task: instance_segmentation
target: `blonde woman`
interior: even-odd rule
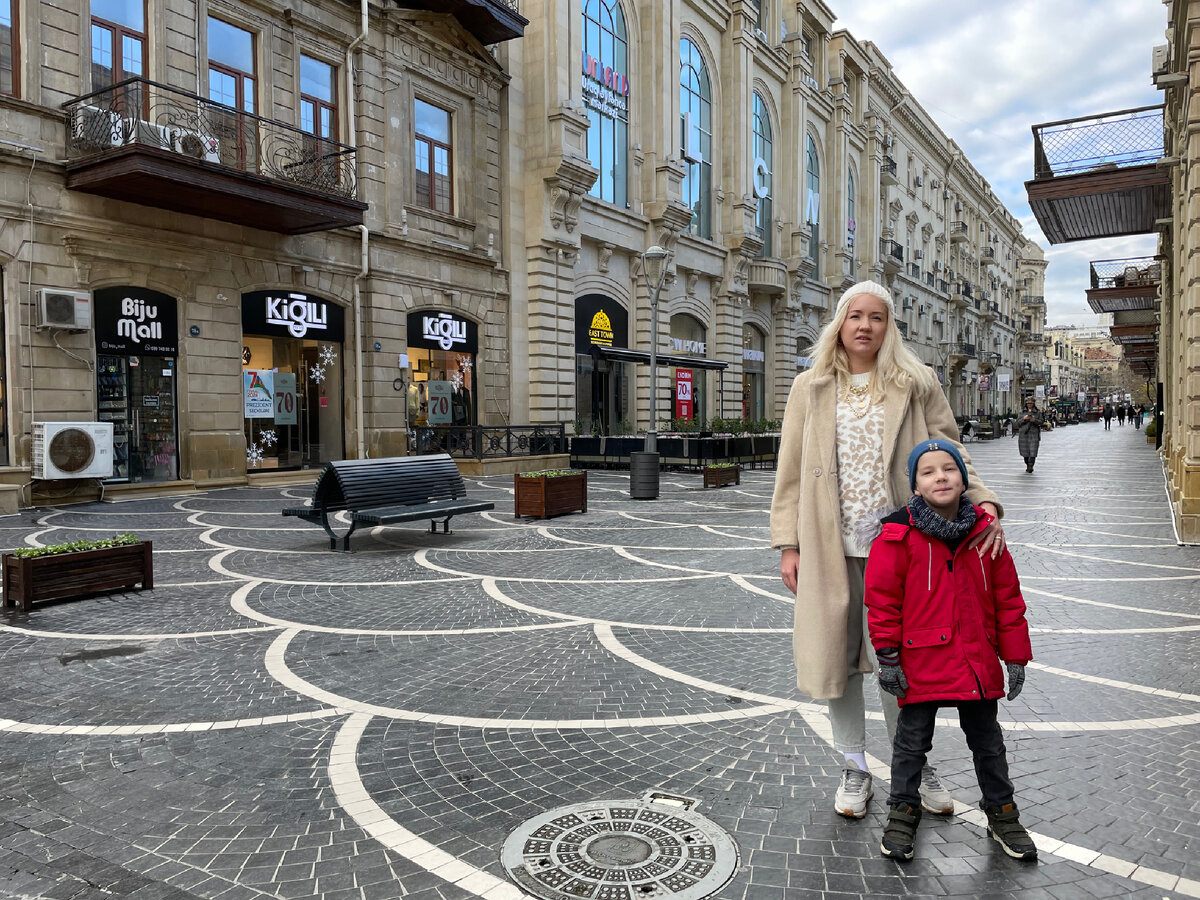
[[[909,449],[928,438],[953,441],[966,464],[971,487],[966,496],[997,518],[972,544],[977,552],[997,556],[1004,548],[999,499],[983,484],[960,442],[953,414],[932,371],[903,343],[889,290],[867,280],[850,287],[840,298],[832,321],[822,331],[812,351],[813,367],[795,378],[786,406],[771,514],[771,546],[782,551],[781,574],[785,585],[795,596],[793,646],[799,691],[815,699],[828,699],[835,748],[846,758],[834,805],[838,814],[861,819],[873,794],[872,778],[867,770],[863,676],[877,664],[866,631],[863,600],[865,563],[881,517],[905,504],[910,494],[906,461]],[[923,773],[920,793],[924,809],[937,814],[952,813],[953,803],[930,766]],[[889,738],[894,738],[897,713],[896,698],[880,692]]]

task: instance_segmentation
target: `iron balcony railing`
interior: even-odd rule
[[[1039,180],[1090,171],[1100,171],[1153,163],[1164,156],[1163,105],[1118,111],[1101,115],[1062,120],[1033,126],[1035,163],[1035,178]]]
[[[936,283],[936,278],[933,272],[927,272],[925,275],[925,282],[930,288],[934,288]]]
[[[75,160],[131,145],[177,154],[207,164],[280,181],[299,187],[356,200],[356,150],[331,139],[321,138],[290,125],[259,116],[142,78],[134,78],[63,103],[67,119],[67,157]]]
[[[895,160],[889,156],[885,155],[881,161],[881,173],[885,173],[895,178],[897,177],[897,172],[898,168]]]
[[[949,345],[949,356],[958,356],[972,358],[976,355],[976,345],[972,343],[962,342],[954,342]]]
[[[1103,260],[1093,261],[1090,265],[1090,281],[1092,289],[1098,289],[1155,286],[1161,281],[1161,263],[1153,257]]]
[[[970,299],[973,297],[973,285],[968,281],[963,280],[958,284],[958,292],[964,297]]]
[[[409,453],[421,455],[446,452],[453,457],[479,460],[497,458],[567,453],[567,443],[564,424],[538,426],[415,426],[408,430]]]
[[[889,257],[902,264],[904,259],[904,248],[897,241],[886,239],[880,239],[880,252],[882,257]]]
[[[1023,303],[1028,306],[1039,306],[1044,305],[1045,301],[1044,295],[1027,295],[1023,299]]]
[[[937,289],[940,293],[947,294],[950,292],[950,285],[947,280],[939,278],[936,285]]]
[[[961,221],[955,221],[951,223],[949,232],[951,236],[960,235],[966,236],[968,233],[968,228],[966,223]]]
[[[985,247],[980,250],[980,259],[988,259],[995,260],[996,256],[994,248],[989,247]]]

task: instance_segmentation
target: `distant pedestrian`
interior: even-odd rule
[[[1118,424],[1122,426],[1125,424],[1127,409],[1124,403],[1119,403],[1116,409],[1116,415],[1118,420]]]
[[[1026,464],[1026,473],[1032,473],[1040,445],[1040,441],[1043,418],[1033,399],[1029,398],[1018,422],[1016,433],[1019,451]]]
[[[1102,412],[1102,417],[1104,421],[1105,430],[1110,430],[1111,426],[1111,421],[1114,414],[1113,408],[1110,403],[1106,402],[1103,407]]]
[[[1131,408],[1130,413],[1135,429],[1140,430],[1140,427],[1144,413],[1144,407],[1140,404]]]
[[[901,861],[914,857],[916,831],[922,816],[919,788],[940,707],[954,706],[973,758],[989,834],[1011,858],[1036,860],[1038,848],[1020,822],[1007,763],[1003,732],[997,720],[998,700],[1005,696],[1005,664],[1010,702],[1020,694],[1032,654],[1026,610],[1012,556],[1006,549],[995,559],[967,548],[968,541],[988,525],[991,515],[964,497],[969,477],[962,457],[952,442],[932,440],[917,444],[907,459],[913,494],[905,508],[883,519],[882,532],[872,546],[864,580],[869,634],[879,665],[878,684],[898,698],[899,712],[892,753],[889,812],[880,847],[882,855]]]

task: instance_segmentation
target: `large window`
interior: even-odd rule
[[[743,418],[748,421],[757,421],[765,416],[765,360],[766,338],[765,333],[752,324],[746,323],[743,327]]]
[[[772,200],[773,165],[772,132],[771,125],[764,100],[756,91],[753,95],[753,128],[754,132],[753,147],[755,172],[754,177],[754,187],[758,202],[755,225],[762,244],[761,256],[768,257],[773,255]]]
[[[18,17],[18,0],[0,0],[0,94],[15,95],[19,92],[18,72],[19,68],[19,49],[17,39],[18,30],[15,25]]]
[[[451,130],[451,112],[416,98],[414,104],[415,154],[415,182],[416,202],[431,209],[447,213],[453,213],[453,156]]]
[[[256,113],[256,69],[253,33],[214,17],[208,17],[208,61],[209,99],[248,113]]]
[[[298,162],[295,172],[304,180],[319,187],[332,188],[340,182],[340,149],[335,142],[338,136],[338,120],[336,70],[329,64],[302,54],[300,58],[300,128],[307,134],[303,141],[303,158]]]
[[[91,90],[100,90],[132,78],[143,78],[147,76],[146,61],[145,13],[143,0],[94,0],[91,4]],[[135,87],[123,95],[111,98],[114,108],[128,107],[136,114],[142,104],[139,88]]]
[[[810,134],[806,139],[806,221],[811,232],[808,255],[815,265],[819,259],[819,246],[820,238],[819,219],[820,197],[820,167],[815,143]],[[813,276],[818,275],[818,271],[814,268]]]
[[[855,246],[855,241],[856,223],[855,219],[856,211],[855,188],[855,181],[853,173],[848,170],[847,175],[847,204],[846,245],[848,249],[852,251]]]
[[[624,17],[618,0],[583,0],[584,60],[583,82],[585,103],[589,119],[588,152],[589,160],[601,173],[589,192],[594,196],[625,207],[627,201],[628,111],[628,52]]]
[[[689,228],[690,232],[704,238],[712,238],[712,149],[711,90],[707,69],[700,51],[690,39],[682,38],[680,46],[680,78],[682,151],[687,167],[683,183],[683,197],[693,214]]]

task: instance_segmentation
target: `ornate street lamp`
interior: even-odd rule
[[[643,273],[649,294],[651,311],[650,366],[650,389],[649,394],[650,416],[650,425],[645,442],[645,452],[657,452],[657,369],[658,303],[661,290],[665,279],[668,250],[654,244],[642,253]]]

